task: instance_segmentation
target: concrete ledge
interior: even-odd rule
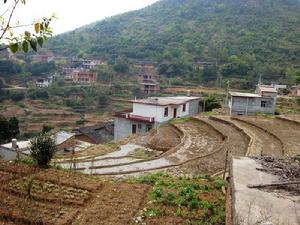
[[[269,190],[267,191],[261,189],[249,188],[246,186],[249,184],[265,184],[279,181],[279,177],[256,169],[257,168],[262,168],[261,164],[255,160],[247,157],[233,157],[230,166],[230,188],[227,190],[231,190],[231,207],[227,207],[227,210],[231,210],[227,215],[232,215],[232,219],[226,224],[243,225],[262,224],[268,222],[275,225],[294,225],[299,224],[300,208],[300,196],[291,195],[287,192],[283,190],[279,192]]]
[[[279,120],[287,122],[292,123],[296,125],[300,126],[300,122],[289,118],[280,116],[276,116],[275,118]]]

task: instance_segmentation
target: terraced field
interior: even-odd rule
[[[251,156],[257,156],[268,155],[278,157],[283,155],[283,146],[279,138],[266,130],[262,128],[255,126],[247,121],[248,116],[247,118],[246,116],[244,120],[242,117],[235,117],[223,116],[218,118],[221,119],[230,123],[236,126],[245,132],[252,140],[249,147],[248,155]]]
[[[281,155],[288,156],[294,156],[292,155],[300,154],[300,123],[296,123],[291,121],[279,119],[279,118],[272,119],[266,118],[249,117],[245,118],[241,118],[241,120],[245,121],[249,124],[256,126],[261,129],[267,130],[271,135],[272,136],[277,138],[281,143]],[[280,145],[277,140],[277,145],[275,141],[274,140],[273,145],[280,146]],[[280,152],[274,152],[276,151],[273,152],[279,154]]]
[[[244,117],[216,116],[211,117],[203,116],[197,116],[189,120],[180,120],[174,122],[173,126],[178,130],[174,134],[176,137],[176,143],[168,150],[161,153],[155,153],[155,150],[146,146],[131,144],[121,145],[120,150],[96,157],[84,159],[79,159],[75,162],[77,166],[72,166],[70,160],[61,163],[66,168],[74,168],[88,174],[113,175],[138,174],[157,171],[167,171],[176,174],[220,174],[225,168],[226,161],[231,155],[266,156],[280,157],[286,155],[295,155],[300,153],[300,124],[296,122],[280,118],[258,117]],[[153,155],[147,158],[138,157],[135,153],[136,151],[150,153]],[[182,134],[178,141],[178,132]],[[145,137],[140,139],[145,141]]]
[[[40,170],[23,165],[0,161],[1,184],[0,191],[0,224],[46,224],[53,225],[76,224],[130,224],[134,215],[143,204],[150,186],[121,183],[107,182],[103,182],[96,178],[81,174],[51,169],[49,170]]]
[[[186,122],[176,124],[175,126],[184,134],[180,144],[159,156],[154,158],[151,160],[145,160],[132,157],[130,153],[141,146],[126,145],[121,147],[120,151],[96,158],[91,161],[82,161],[77,162],[77,168],[87,173],[90,173],[104,175],[112,175],[133,173],[167,168],[182,165],[188,162],[202,158],[208,158],[218,152],[223,151],[223,146],[227,139],[223,134],[204,121],[200,121],[194,119]]]
[[[178,178],[165,174],[153,174],[149,176],[122,181],[102,180],[95,176],[91,176],[78,173],[52,169],[42,170],[21,164],[0,161],[0,172],[1,176],[0,191],[0,225],[34,225],[38,224],[57,225],[84,225],[88,224],[99,225],[147,224],[151,225],[160,224],[203,224],[202,222],[212,218],[220,224],[224,224],[225,207],[223,194],[221,190],[226,183],[218,178],[204,177],[189,178],[185,177]],[[179,207],[181,213],[176,213]]]

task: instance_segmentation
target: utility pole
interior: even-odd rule
[[[227,92],[226,99],[226,103],[228,103],[229,97],[230,81],[228,79],[227,83],[227,87],[226,94]]]

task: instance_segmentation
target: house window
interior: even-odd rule
[[[138,129],[142,129],[142,124],[138,124]]]
[[[264,108],[266,107],[266,101],[261,101],[261,107]]]
[[[136,128],[136,124],[133,124],[132,127],[132,134],[136,134],[137,129]]]
[[[164,110],[164,116],[167,117],[168,117],[168,108],[167,106]]]
[[[152,125],[146,125],[146,130],[147,132],[151,130],[152,129]]]
[[[186,104],[183,104],[183,108],[182,111],[185,112],[186,110]]]

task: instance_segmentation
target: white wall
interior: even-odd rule
[[[176,106],[160,106],[141,104],[137,103],[133,103],[133,112],[132,114],[140,116],[149,117],[154,117],[156,122],[161,123],[166,122],[172,119],[173,119],[174,109],[175,108],[177,108],[177,117],[183,117],[188,116],[189,108],[189,103],[186,103],[186,109],[184,113],[183,110],[183,105]],[[166,118],[164,115],[164,109],[167,107],[168,107],[168,115]]]

